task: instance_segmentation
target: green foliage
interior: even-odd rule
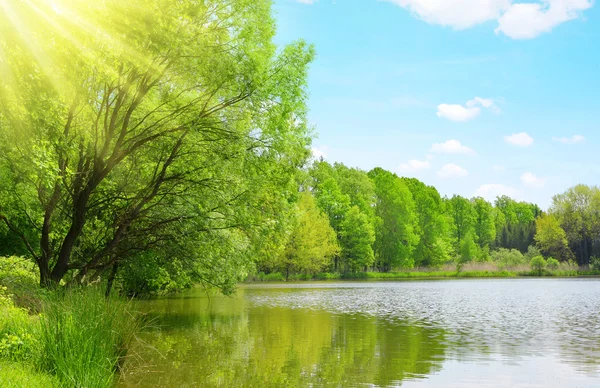
[[[521,265],[524,265],[526,262],[524,255],[518,250],[512,249],[501,248],[495,251],[492,251],[491,256],[493,261],[502,269],[507,268],[514,268]]]
[[[524,255],[524,256],[525,259],[528,263],[533,257],[542,255],[542,253],[540,249],[536,246],[532,245],[528,247],[527,251]]]
[[[547,268],[550,270],[554,271],[560,268],[560,262],[552,257],[550,257],[546,260]],[[539,257],[538,255],[537,257]]]
[[[542,256],[537,256],[533,258],[532,258],[529,264],[530,264],[531,269],[536,272],[539,276],[541,276],[543,271],[546,267],[548,263],[546,261]]]
[[[536,219],[536,225],[537,231],[535,237],[535,239],[542,252],[546,255],[555,256],[566,262],[573,257],[571,250],[569,248],[565,232],[559,223],[557,218],[552,215],[545,215]]]
[[[434,187],[428,186],[414,178],[401,178],[410,190],[416,206],[415,210],[417,215],[418,220],[415,229],[419,236],[419,241],[414,251],[415,265],[418,266],[438,267],[449,260],[451,255],[451,249],[449,235],[449,228],[448,219],[444,212],[444,203],[438,192]]]
[[[330,263],[332,257],[338,254],[339,250],[336,234],[330,225],[328,217],[318,208],[312,195],[305,192],[300,194],[297,210],[297,217],[280,261],[276,263],[275,267],[285,272],[287,277],[290,273],[299,272],[313,274],[323,271]]]
[[[463,239],[470,235],[473,238],[476,215],[473,205],[469,200],[460,196],[455,195],[445,202],[448,216],[450,220],[450,231],[455,254],[457,256],[462,256]]]
[[[591,257],[600,255],[600,188],[594,186],[578,185],[571,188],[564,193],[554,196],[549,211],[552,217],[546,221],[549,236],[543,236],[551,243],[550,248],[562,251],[552,254],[565,261],[563,250],[568,256],[572,253],[580,265],[584,266],[590,264]]]
[[[474,240],[472,233],[468,233],[461,241],[460,253],[456,260],[457,272],[460,272],[465,264],[473,260],[477,257],[478,252],[478,248]]]
[[[27,310],[15,306],[11,296],[9,295],[6,287],[0,286],[0,359],[21,362],[28,361],[35,357],[37,349],[37,341],[35,337],[35,325],[34,318],[29,316]]]
[[[359,206],[353,206],[347,214],[341,226],[340,241],[342,248],[342,260],[347,269],[354,272],[364,269],[372,265],[374,261],[374,253],[372,247],[375,240],[375,234],[373,226],[369,221],[368,216],[360,211]]]
[[[410,191],[407,186],[397,175],[379,168],[375,168],[368,173],[374,184],[377,198],[376,209],[377,222],[375,230],[376,237],[374,245],[376,264],[382,271],[389,271],[393,268],[412,268],[414,264],[413,252],[419,242],[419,236],[415,230],[417,226],[417,215],[415,209],[415,204]]]
[[[280,49],[274,44],[275,27],[269,0],[231,0],[220,6],[212,2],[148,0],[109,0],[98,2],[75,0],[66,2],[61,12],[54,12],[52,2],[14,2],[11,12],[0,12],[0,42],[4,80],[0,85],[0,244],[10,254],[26,252],[29,259],[38,264],[41,283],[57,285],[64,279],[76,282],[97,280],[115,266],[144,260],[149,249],[166,263],[175,257],[207,283],[228,291],[253,268],[255,257],[269,255],[285,234],[277,222],[281,214],[289,211],[297,188],[293,177],[308,158],[311,133],[306,121],[306,83],[308,67],[315,50],[300,40]],[[163,278],[155,288],[167,287]]]
[[[496,240],[496,236],[495,212],[492,204],[481,198],[474,198],[472,201],[475,213],[474,230],[478,246],[482,249],[487,246],[488,247]]]
[[[1,361],[0,359],[0,386],[7,388],[54,388],[54,387],[58,388],[62,386],[57,379],[50,375],[36,371],[33,367],[27,364]]]
[[[195,279],[186,266],[181,260],[174,258],[166,260],[150,251],[141,256],[125,264],[119,268],[118,278],[120,290],[122,294],[139,296],[158,295],[162,295],[175,292],[179,292],[192,287]]]
[[[86,287],[54,295],[47,301],[40,319],[40,358],[37,362],[40,369],[56,376],[63,386],[98,387],[111,387],[115,373],[124,360],[131,342],[141,322],[131,310],[129,305],[117,299],[106,299],[103,292],[95,287]]]
[[[597,271],[600,271],[600,257],[594,256],[593,255],[590,259],[590,266],[589,264],[590,269]]]
[[[529,246],[533,244],[535,232],[535,219],[541,215],[541,210],[537,205],[524,202],[518,202],[506,196],[501,196],[495,201],[496,221],[496,240],[493,247],[500,248],[517,249],[522,252],[526,252]]]

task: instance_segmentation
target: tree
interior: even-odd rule
[[[538,276],[541,276],[544,269],[545,267],[546,269],[547,264],[546,260],[541,256],[537,256],[533,258],[532,258],[530,262],[530,267],[531,267],[533,271],[537,272]]]
[[[495,212],[492,205],[482,198],[472,198],[473,207],[475,211],[474,230],[476,238],[476,242],[481,250],[489,250],[489,247],[496,238],[496,233]],[[488,259],[487,257],[482,259]]]
[[[415,205],[410,191],[405,184],[397,175],[379,168],[375,168],[368,173],[374,184],[377,198],[376,213],[377,218],[375,248],[376,263],[381,270],[388,271],[395,267],[410,268],[414,266],[414,259],[413,252],[419,241],[419,236],[415,232],[417,217],[415,210]]]
[[[537,231],[535,236],[535,240],[543,254],[550,256],[557,257],[563,261],[566,261],[571,259],[573,255],[569,247],[565,232],[561,227],[557,219],[552,215],[546,215],[536,219],[536,227]]]
[[[451,248],[449,238],[449,230],[448,219],[444,213],[444,206],[443,201],[438,192],[434,187],[428,186],[416,179],[412,178],[401,178],[411,192],[416,207],[417,223],[415,231],[419,236],[419,241],[414,251],[415,266],[428,266],[437,267],[449,260]]]
[[[465,264],[471,261],[476,258],[479,251],[477,245],[474,240],[473,233],[469,232],[464,237],[461,241],[461,243],[459,255],[456,261],[457,265],[457,272],[460,272]]]
[[[541,210],[537,205],[524,202],[518,202],[506,196],[501,196],[496,199],[495,206],[497,212],[496,221],[496,238],[495,247],[513,248],[519,250],[523,253],[527,251],[528,247],[533,244],[535,232],[535,219],[541,215]]]
[[[375,240],[375,234],[374,229],[367,215],[362,212],[358,206],[353,206],[349,211],[342,223],[342,227],[340,243],[342,250],[342,260],[348,270],[355,272],[368,267],[372,265],[374,261],[374,253],[372,247]]]
[[[457,195],[455,195],[446,202],[447,213],[450,220],[450,229],[455,253],[460,256],[463,239],[470,234],[474,233],[475,218],[476,216],[474,208],[471,202],[467,199]]]
[[[291,272],[297,271],[312,274],[320,272],[330,264],[331,258],[339,253],[339,248],[335,231],[331,228],[328,217],[317,207],[314,199],[310,193],[300,193],[297,212],[297,218],[287,243],[279,265],[286,272],[286,281]]]
[[[600,189],[596,187],[592,187],[583,185],[577,185],[564,193],[554,196],[552,202],[550,209],[550,213],[554,215],[565,232],[568,243],[577,260],[580,265],[588,265],[591,257],[600,253]]]
[[[150,249],[162,256],[180,259],[197,278],[223,288],[231,287],[251,269],[254,256],[268,246],[277,215],[290,207],[289,196],[294,192],[293,173],[307,159],[310,133],[306,126],[305,81],[314,49],[299,41],[278,52],[272,41],[275,32],[269,0],[226,0],[220,3],[158,0],[108,0],[100,2],[74,0],[57,13],[50,2],[10,2],[11,12],[0,13],[0,42],[4,80],[0,86],[0,220],[20,241],[39,268],[41,285],[58,284],[64,279],[77,282],[103,275],[122,263],[145,259],[141,253]]]

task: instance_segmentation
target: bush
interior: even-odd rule
[[[36,354],[36,348],[38,344],[35,338],[35,331],[36,327],[32,317],[30,317],[26,310],[15,306],[5,287],[0,286],[0,359],[11,361],[26,361],[33,358]]]
[[[553,271],[557,270],[560,266],[560,265],[559,261],[551,257],[549,257],[546,261],[548,269]]]
[[[590,264],[589,266],[591,270],[598,271],[600,270],[600,257],[599,257],[594,256],[590,257]]]
[[[500,270],[507,268],[513,268],[517,266],[522,265],[526,263],[525,258],[521,252],[515,249],[501,248],[491,253],[492,260],[496,262]]]
[[[538,276],[541,276],[544,269],[547,265],[547,263],[545,259],[541,256],[537,256],[533,258],[532,258],[530,262],[530,266],[533,271],[537,272]]]

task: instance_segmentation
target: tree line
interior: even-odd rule
[[[500,261],[511,264],[523,263],[524,254],[531,259],[541,254],[560,262],[576,261],[581,266],[589,265],[598,254],[600,230],[600,191],[597,187],[577,186],[563,194],[555,196],[548,212],[543,212],[538,205],[501,196],[491,203],[479,197],[469,199],[458,195],[443,198],[436,189],[416,179],[401,177],[380,167],[367,172],[338,163],[331,164],[320,159],[299,173],[299,190],[295,211],[291,213],[288,237],[283,253],[270,260],[259,261],[259,269],[265,272],[280,271],[287,276],[291,273],[382,271],[420,267],[436,268],[448,263],[455,263],[458,268],[470,261]]]

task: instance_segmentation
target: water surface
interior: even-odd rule
[[[384,282],[339,282],[251,285],[241,287],[235,297],[207,296],[201,289],[176,297],[138,302],[140,308],[155,317],[155,326],[142,334],[134,350],[136,356],[119,384],[124,387],[284,387],[288,386],[365,387],[381,386],[426,387],[600,387],[600,279],[459,279],[455,280]]]

